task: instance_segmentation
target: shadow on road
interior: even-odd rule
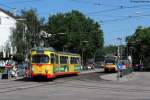
[[[33,78],[35,79],[31,78],[25,77],[14,80],[14,81],[18,81],[29,82],[49,82],[57,79],[66,78],[75,77],[79,75],[62,75],[60,76],[55,77],[57,78],[49,79],[45,78],[47,77],[43,77]]]
[[[24,77],[22,78],[17,79],[14,81],[19,81],[30,82],[34,80],[31,78]]]

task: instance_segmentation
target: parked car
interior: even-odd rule
[[[89,70],[96,68],[95,67],[95,65],[93,64],[86,64],[86,68]]]
[[[143,70],[144,68],[142,64],[133,64],[133,69],[136,71]]]

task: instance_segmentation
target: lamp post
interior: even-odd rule
[[[82,44],[82,50],[81,59],[81,63],[83,67],[84,61],[84,59],[83,61],[84,57],[84,53],[85,49]],[[82,41],[82,43],[88,43],[88,41],[84,40],[86,41]]]
[[[95,65],[96,58],[96,54],[97,54],[99,50],[97,48],[94,53],[94,63]]]
[[[132,60],[133,58],[133,54],[134,48],[132,47],[128,48],[130,49],[130,56],[128,56],[128,58],[130,62],[130,67],[132,67],[132,62],[133,64]]]
[[[119,64],[121,59],[122,53],[121,48],[121,44],[122,38],[118,37],[117,39],[119,43],[118,45],[117,56],[118,60],[117,58],[117,64],[118,62],[117,67],[118,68],[117,77],[118,81],[121,75],[121,72],[122,68],[121,70],[119,66],[121,66]]]

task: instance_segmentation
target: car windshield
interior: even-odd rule
[[[32,57],[32,63],[48,63],[49,61],[49,57],[46,55],[35,55],[33,56]]]

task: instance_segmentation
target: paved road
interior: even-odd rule
[[[94,73],[84,74],[77,76],[60,78],[53,80],[55,81],[49,82],[34,82],[30,80],[19,80],[15,81],[11,80],[1,80],[0,83],[0,100],[149,100],[150,95],[150,86],[148,83],[144,84],[144,80],[146,80],[150,83],[148,80],[149,73],[142,73],[138,74],[138,77],[142,78],[142,80],[137,79],[129,81],[123,82],[111,81],[107,81],[100,79],[100,75],[104,75],[105,74],[101,72],[98,72]],[[137,84],[133,82],[141,83]],[[143,81],[143,85],[142,83],[141,81]]]

